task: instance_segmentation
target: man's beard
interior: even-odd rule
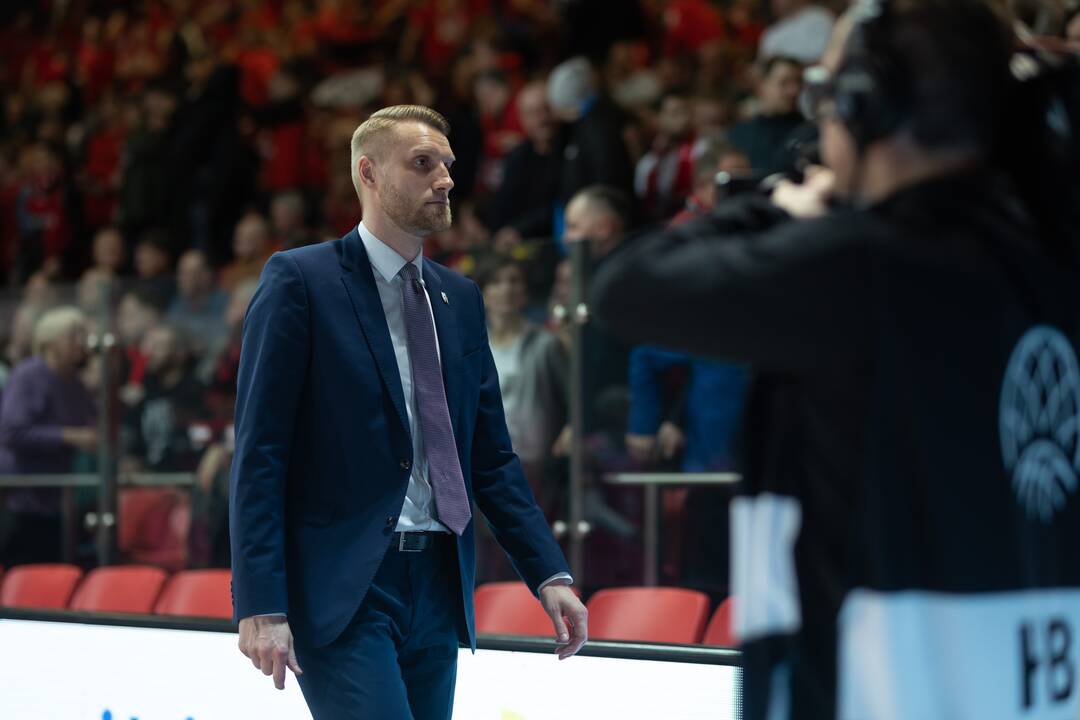
[[[384,212],[401,230],[418,237],[426,237],[434,233],[442,232],[451,228],[452,220],[449,204],[422,204],[418,207],[414,206],[407,197],[391,184],[387,183],[383,187],[381,199]]]

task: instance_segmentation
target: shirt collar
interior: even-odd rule
[[[374,236],[361,221],[357,229],[373,268],[388,282],[392,281],[397,276],[408,261],[407,261],[392,248]],[[422,250],[412,262],[417,269],[419,276],[423,278],[423,255]]]

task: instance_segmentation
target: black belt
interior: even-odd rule
[[[421,552],[432,547],[437,540],[451,537],[451,533],[436,531],[416,531],[412,532],[394,532],[391,548],[403,552]]]

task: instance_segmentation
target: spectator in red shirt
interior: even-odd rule
[[[705,0],[673,0],[666,4],[663,14],[663,22],[665,30],[664,44],[665,54],[696,53],[699,48],[707,43],[724,38],[724,25],[722,16],[715,6]]]
[[[727,12],[728,24],[731,34],[743,48],[756,49],[765,28],[760,16],[760,9],[761,3],[757,0],[733,0]]]
[[[356,67],[345,61],[355,58],[357,49],[375,41],[380,37],[388,21],[405,11],[403,0],[392,0],[388,3],[383,0],[369,0],[363,3],[352,0],[321,0],[310,26],[320,50],[323,69],[330,71]],[[397,5],[397,12],[376,12],[372,5]]]
[[[241,40],[242,46],[237,55],[236,62],[241,71],[240,86],[241,97],[250,105],[256,107],[264,105],[270,98],[269,89],[271,81],[281,64],[280,51],[269,42],[270,32],[258,25],[252,25],[242,29]]]
[[[28,59],[28,64],[24,71],[23,80],[32,86],[40,88],[52,83],[61,83],[66,80],[70,67],[70,62],[68,54],[61,46],[59,39],[56,34],[50,34],[41,40]]]
[[[104,42],[104,28],[101,19],[91,15],[83,23],[81,40],[77,49],[74,79],[81,90],[85,102],[92,105],[96,103],[113,79],[116,56],[113,48]]]
[[[59,154],[49,146],[40,143],[28,149],[24,157],[24,178],[19,189],[17,204],[18,240],[16,260],[16,275],[18,282],[23,283],[39,268],[45,268],[51,275],[59,271],[63,252],[67,249],[71,239],[71,222],[67,206],[68,194],[63,181],[62,164]]]
[[[694,188],[693,153],[694,141],[690,101],[683,94],[670,93],[661,100],[657,121],[657,130],[652,149],[641,158],[637,165],[635,173],[635,194],[643,203],[645,212],[651,220],[662,220],[668,218],[682,207]]]
[[[280,69],[269,79],[267,104],[253,113],[261,128],[257,142],[262,160],[261,173],[261,184],[264,189],[273,192],[301,186],[305,180],[305,158],[310,149],[307,139],[308,125],[300,92],[299,80],[295,73],[286,67]]]
[[[701,139],[695,146],[694,165],[694,188],[684,207],[671,221],[672,225],[680,224],[708,212],[716,203],[716,177],[719,172],[726,172],[735,176],[745,175],[751,172],[750,162],[743,153],[729,143],[717,136],[712,136]]]
[[[83,220],[89,228],[95,229],[115,221],[117,210],[117,196],[121,179],[121,159],[127,132],[121,106],[113,96],[106,96],[100,101],[98,117],[100,124],[88,139],[82,177],[83,211]]]
[[[490,192],[499,187],[503,180],[502,171],[504,157],[524,139],[523,127],[519,117],[513,91],[505,74],[497,70],[481,72],[474,80],[474,93],[483,135],[483,152],[478,177],[478,183],[481,190]]]
[[[161,321],[162,312],[137,290],[124,293],[118,306],[116,326],[125,365],[123,372],[124,382],[120,392],[120,397],[127,407],[135,406],[142,397],[142,385],[145,374],[147,357],[142,347],[143,340],[147,332]]]
[[[127,30],[119,39],[116,55],[115,73],[117,78],[129,90],[141,89],[145,84],[160,74],[164,68],[164,51],[147,21],[143,20],[128,24]]]
[[[305,2],[301,0],[287,0],[283,3],[282,12],[282,27],[286,33],[287,56],[291,58],[309,57],[318,50],[318,33],[316,25],[316,16],[308,13]]]
[[[484,0],[423,0],[410,12],[405,34],[401,42],[399,59],[406,63],[419,60],[430,74],[439,77],[445,76],[453,55],[467,44],[471,25],[488,10],[489,3]]]

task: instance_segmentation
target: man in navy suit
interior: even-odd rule
[[[587,639],[586,611],[572,591],[566,562],[530,492],[509,439],[478,286],[421,255],[423,238],[450,227],[451,152],[446,119],[426,107],[396,106],[376,112],[354,132],[351,151],[352,177],[364,211],[362,223],[342,239],[275,254],[266,265],[245,321],[236,413],[236,446],[230,489],[234,603],[242,652],[282,689],[288,667],[293,671],[315,718],[435,719],[451,717],[459,644],[475,648],[473,597],[475,558],[472,506],[480,508],[517,570],[552,618],[560,659],[574,655]]]

